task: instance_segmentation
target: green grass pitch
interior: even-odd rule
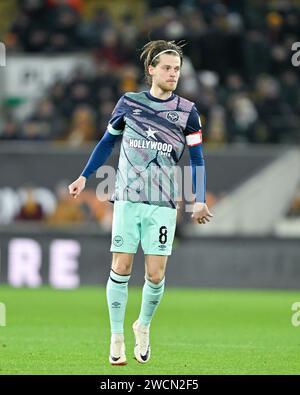
[[[14,289],[7,286],[0,286],[0,301],[6,305],[6,326],[0,326],[0,374],[95,374],[99,375],[116,374],[167,374],[300,374],[300,326],[296,327],[291,324],[292,311],[291,307],[293,303],[300,300],[300,293],[284,291],[227,290],[166,288],[165,295],[153,320],[151,330],[152,357],[148,364],[142,365],[137,363],[133,357],[133,337],[131,325],[136,318],[139,310],[141,298],[141,289],[130,287],[125,326],[125,334],[128,366],[110,366],[108,362],[109,343],[110,339],[108,313],[104,288],[83,287],[76,290],[55,290],[45,287],[38,289]]]

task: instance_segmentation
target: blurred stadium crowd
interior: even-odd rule
[[[20,122],[14,115],[14,108],[8,103],[1,108],[3,121],[0,127],[0,140],[54,141],[75,146],[99,140],[104,133],[115,104],[124,92],[148,89],[143,77],[143,65],[139,62],[140,48],[151,39],[186,40],[185,53],[185,65],[177,93],[195,102],[200,111],[203,125],[205,144],[209,146],[221,146],[232,143],[300,143],[300,90],[299,69],[291,64],[292,44],[300,39],[300,0],[171,0],[140,0],[144,5],[142,17],[137,18],[135,9],[129,10],[118,18],[105,7],[96,8],[90,17],[86,17],[85,8],[88,2],[81,0],[19,0],[17,13],[3,39],[8,54],[41,54],[53,56],[61,54],[82,53],[90,54],[95,63],[95,75],[88,74],[79,68],[67,79],[55,81],[34,106],[33,112]],[[9,223],[15,220],[43,221],[49,224],[80,223],[86,220],[101,224],[108,232],[111,225],[112,205],[99,202],[91,191],[87,189],[77,203],[65,194],[66,187],[46,195],[35,188],[25,186],[16,200],[6,195],[6,201],[11,203],[1,213],[2,223]],[[287,214],[292,217],[300,215],[300,195],[296,195]]]
[[[143,76],[143,68],[139,61],[139,49],[150,39],[186,40],[185,53],[187,66],[180,83],[177,93],[195,102],[201,112],[206,144],[219,145],[235,142],[242,143],[291,143],[300,141],[300,93],[299,70],[291,64],[291,46],[300,38],[300,2],[291,0],[260,1],[256,0],[175,0],[171,2],[162,0],[143,0],[145,7],[144,15],[138,20],[135,16],[135,8],[116,19],[106,8],[97,8],[90,18],[83,17],[86,4],[83,0],[21,0],[19,4],[18,12],[4,39],[8,54],[63,54],[86,51],[92,55],[97,65],[95,75],[88,75],[77,69],[68,80],[57,80],[36,105],[34,111],[21,122],[16,121],[9,106],[4,108],[5,118],[0,135],[2,139],[54,140],[65,141],[74,145],[99,139],[106,129],[107,122],[117,100],[124,92],[147,89]]]
[[[74,200],[68,193],[68,182],[64,180],[59,182],[54,190],[32,184],[27,184],[15,190],[11,188],[6,188],[0,189],[0,224],[8,225],[14,222],[37,223],[43,223],[52,226],[72,226],[87,222],[91,225],[93,223],[100,226],[103,231],[110,231],[112,222],[113,207],[111,203],[103,199],[99,201],[94,191],[88,188],[83,191],[79,199]]]

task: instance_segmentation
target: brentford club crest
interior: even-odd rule
[[[173,111],[167,113],[167,118],[169,121],[174,123],[178,121],[179,117],[179,114],[177,112]]]

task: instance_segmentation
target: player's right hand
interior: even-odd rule
[[[76,180],[71,184],[69,186],[69,192],[72,197],[76,199],[83,190],[85,187],[86,182],[86,178],[83,176],[79,176],[77,180]]]

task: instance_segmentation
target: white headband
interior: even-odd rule
[[[178,52],[176,50],[170,49],[166,49],[168,50],[164,50],[160,52],[156,55],[154,56],[151,62],[151,64],[154,60],[156,58],[160,55],[167,52],[174,52],[179,56],[180,56]]]

